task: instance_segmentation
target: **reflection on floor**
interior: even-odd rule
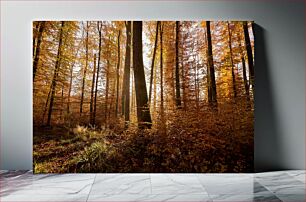
[[[0,201],[67,201],[97,201],[95,202],[112,201],[120,202],[131,201],[177,201],[191,202],[206,201],[229,201],[233,202],[240,201],[271,201],[298,202],[305,201],[305,170],[292,170],[290,171],[282,171],[251,174],[64,174],[58,175],[54,174],[38,175],[33,175],[31,171],[0,171],[1,180],[0,183]]]

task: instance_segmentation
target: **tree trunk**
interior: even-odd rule
[[[139,128],[151,128],[152,123],[151,119],[150,112],[148,105],[148,98],[145,78],[143,61],[142,40],[142,21],[136,21],[134,22],[133,23],[133,63],[135,82],[136,96],[137,110],[137,114],[138,124]]]
[[[153,100],[153,107],[150,108],[153,108],[152,117],[154,117],[155,112],[156,114],[156,110],[157,94],[157,88],[156,90],[157,86],[157,68],[155,68],[154,71],[153,86],[154,86],[153,97],[154,97]]]
[[[86,49],[86,53],[85,66],[83,74],[82,85],[81,93],[80,110],[80,116],[82,115],[83,109],[84,93],[85,83],[87,70],[88,62],[88,39],[89,41],[88,33],[89,25],[87,20],[86,29],[87,27],[86,32],[86,45],[85,43]]]
[[[207,74],[206,72],[207,88],[207,92],[208,102],[211,103],[212,101],[211,89],[210,76],[209,68],[208,59],[208,46],[207,37],[207,33],[208,32],[204,33],[205,47],[207,48],[206,51],[207,61],[206,59],[206,64],[207,70],[206,68]]]
[[[63,118],[62,114],[63,116],[64,102],[64,86],[62,83],[61,92],[61,100],[60,115],[60,120],[62,123],[62,116]]]
[[[65,23],[63,20],[61,23],[61,27],[59,33],[59,41],[57,55],[56,60],[53,77],[51,87],[51,94],[49,107],[48,114],[47,122],[47,126],[51,126],[51,119],[53,107],[55,94],[56,87],[58,76],[60,66],[61,54],[62,44],[63,34],[63,30]]]
[[[195,65],[195,93],[196,97],[195,95],[196,99],[196,109],[199,110],[199,78],[198,80],[199,76],[198,61],[196,56],[194,57]]]
[[[234,98],[238,97],[237,96],[236,81],[234,69],[233,55],[232,48],[232,34],[230,29],[230,25],[228,21],[227,23],[228,33],[229,41],[228,41],[230,52],[231,69],[232,79],[233,90]]]
[[[253,20],[251,23],[251,24],[253,36],[255,39],[255,24]]]
[[[42,123],[44,123],[45,117],[46,114],[48,110],[48,106],[49,102],[52,89],[52,86],[50,86],[50,90],[49,90],[47,98],[45,104],[43,115],[42,119]]]
[[[72,87],[73,75],[73,71],[75,63],[76,63],[76,59],[78,55],[80,47],[80,44],[76,52],[74,60],[70,68],[70,73],[69,77],[70,75],[69,82],[68,94],[67,103],[67,114],[71,113],[70,112],[70,103],[71,93]]]
[[[171,96],[168,96],[172,98],[172,102],[169,103],[169,107],[170,105],[172,109],[173,108],[176,106],[176,92],[175,87],[176,89],[175,82],[175,66],[172,70],[171,68],[171,74],[170,78],[171,78],[170,82],[169,82],[171,87],[172,93],[171,91]],[[166,101],[168,97],[166,94]]]
[[[243,22],[243,27],[245,39],[245,43],[247,54],[249,70],[249,75],[250,85],[252,85],[252,86],[253,96],[254,94],[254,70],[253,57],[251,44],[248,30],[248,26],[247,22]]]
[[[110,117],[112,117],[112,121],[114,121],[114,118],[117,118],[117,116],[115,112],[116,112],[116,79],[113,79],[115,80],[111,80],[113,81],[109,83],[111,84],[110,86],[111,92],[110,97],[111,95],[110,100],[109,118]],[[115,66],[117,66],[116,64]]]
[[[38,36],[37,36],[39,31],[37,30],[39,30],[40,22],[37,22],[36,26],[35,27],[35,34],[33,30],[33,46],[32,52],[33,56],[32,54],[33,60],[34,61],[35,54],[36,50],[35,52],[36,48],[36,44]],[[34,30],[34,21],[33,23],[33,28]]]
[[[242,41],[242,37],[241,37],[242,35],[240,34],[238,35],[239,47],[241,57],[241,61],[243,69],[243,76],[245,91],[247,101],[250,101],[249,87],[249,83],[247,77],[246,71],[246,67],[245,54],[241,43]]]
[[[207,35],[207,39],[208,55],[207,61],[208,59],[209,75],[209,81],[211,94],[211,98],[209,100],[211,103],[216,104],[217,104],[217,95],[216,88],[215,75],[214,66],[212,50],[212,43],[211,36],[210,25],[210,21],[207,21],[206,23]]]
[[[185,79],[186,81],[185,77],[185,73],[183,60],[181,60],[181,65],[182,69],[181,67],[182,82],[182,90],[183,96],[182,94],[183,100],[183,107],[185,111],[187,109],[187,105],[186,92],[186,86],[185,82],[186,84]]]
[[[105,99],[105,127],[107,127],[108,121],[108,98],[109,94],[108,96],[109,92],[109,72],[110,64],[109,59],[107,59],[106,74],[106,84]]]
[[[184,62],[184,35],[182,35],[183,40],[181,40],[182,45],[180,46],[182,46],[181,51],[181,57],[182,59],[180,61],[181,65],[181,69],[182,83],[182,91],[183,103],[183,107],[185,111],[187,108],[186,91],[186,79],[185,75]]]
[[[101,51],[102,35],[102,22],[98,21],[97,23],[97,27],[99,34],[99,47],[98,56],[97,71],[95,87],[94,104],[93,120],[94,124],[96,121],[96,117],[97,101],[98,85],[99,79],[100,65]]]
[[[125,119],[125,125],[127,126],[129,122],[130,118],[130,73],[131,53],[131,21],[128,21],[126,24],[126,38],[127,36],[126,43],[125,63],[124,72],[123,90],[122,93],[122,114],[124,115]]]
[[[163,121],[164,115],[164,106],[163,89],[163,26],[161,22],[160,27],[160,103],[161,101],[160,106],[160,108],[162,121]]]
[[[180,88],[180,84],[179,67],[179,42],[180,26],[179,21],[176,21],[176,33],[175,50],[175,73],[176,89],[175,93],[176,97],[176,104],[177,108],[181,108],[181,101]]]
[[[131,107],[131,111],[134,115],[135,109],[135,99],[136,101],[135,96],[135,86],[134,77],[134,73],[132,73],[132,94]]]
[[[35,50],[35,56],[33,62],[33,81],[35,80],[35,76],[37,71],[39,59],[40,53],[40,48],[42,40],[43,33],[45,28],[45,21],[42,21],[38,24],[40,24],[37,38],[37,44]]]
[[[116,100],[115,117],[119,116],[118,115],[119,101],[119,76],[120,60],[120,42],[121,30],[119,30],[117,40],[117,60],[116,77]]]
[[[156,25],[156,29],[155,34],[156,32],[154,46],[152,61],[151,66],[150,83],[149,92],[149,106],[151,102],[152,92],[152,88],[153,78],[155,59],[157,47],[158,37],[158,33],[160,21],[157,21]]]
[[[247,97],[247,101],[250,101],[249,89],[249,85],[247,80],[246,69],[245,60],[243,55],[242,54],[241,58],[243,70],[243,77],[245,89],[246,97]]]
[[[70,111],[70,101],[72,86],[73,74],[74,62],[70,69],[70,74],[69,85],[68,92],[67,107],[67,112],[69,115]]]
[[[96,74],[95,76],[96,70],[96,53],[94,56],[94,67],[93,72],[92,83],[91,92],[90,107],[90,122],[93,127],[95,124],[93,117],[95,117],[92,115],[94,115],[93,113],[94,109],[93,111],[94,105],[94,94],[95,80],[96,76],[95,78]]]

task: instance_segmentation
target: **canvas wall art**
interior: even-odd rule
[[[254,23],[250,21],[33,21],[33,30],[33,167],[34,173],[162,173],[202,173],[253,172],[254,133]]]

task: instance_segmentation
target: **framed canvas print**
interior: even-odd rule
[[[34,173],[69,173],[73,172],[110,173],[192,173],[253,172],[254,134],[254,23],[250,21],[204,21],[33,21],[33,106],[34,132],[33,151]]]

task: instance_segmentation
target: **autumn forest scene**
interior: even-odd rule
[[[33,21],[33,173],[193,173],[253,172],[254,134],[254,23],[250,21]]]

